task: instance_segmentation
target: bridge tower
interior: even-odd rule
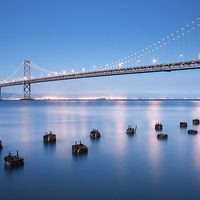
[[[23,85],[23,98],[19,100],[34,100],[31,97],[31,92],[30,77],[31,79],[30,72],[30,61],[24,60],[24,70]]]

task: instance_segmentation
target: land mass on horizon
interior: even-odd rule
[[[90,94],[86,95],[86,94],[75,95],[57,94],[32,94],[32,98],[36,100],[200,100],[200,97],[189,97],[186,95],[182,97],[163,97],[158,95],[160,94],[153,96],[155,95],[148,95],[150,96],[144,95],[146,96],[138,95],[137,96],[131,95],[123,96],[95,95]],[[16,93],[2,93],[2,99],[5,100],[19,100],[22,98],[22,94]]]

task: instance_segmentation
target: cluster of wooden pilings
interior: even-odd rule
[[[158,130],[162,130],[163,126],[161,123],[156,123],[155,125],[155,129]],[[164,139],[168,138],[168,135],[167,134],[159,133],[157,136],[157,138],[166,138]],[[193,125],[199,125],[200,121],[200,120],[196,118],[197,119],[193,119],[192,121]],[[189,131],[188,129],[188,134],[196,134],[199,132],[196,130],[190,129]],[[180,122],[180,127],[183,128],[187,128],[187,122]]]
[[[19,157],[18,152],[17,150],[17,155],[13,156],[12,155],[9,150],[9,155],[4,157],[4,164],[9,167],[16,166],[24,164],[24,158]],[[72,145],[72,152],[77,154],[82,153],[88,152],[88,150],[87,146],[81,143],[81,140],[79,144],[76,141],[74,145]],[[55,142],[56,140],[56,135],[54,134],[50,131],[48,134],[47,131],[43,137],[44,142]],[[101,135],[98,129],[93,129],[90,133],[90,137],[93,138],[99,138]],[[158,139],[164,139],[168,138],[168,136],[167,134],[159,133],[157,136]],[[162,130],[163,126],[161,123],[156,123],[155,125],[155,129],[158,130]],[[180,127],[182,128],[186,128],[187,126],[187,122],[180,122]],[[199,125],[200,121],[199,119],[193,119],[193,125]],[[199,132],[196,130],[188,130],[188,134],[196,134]],[[3,148],[1,139],[0,142],[0,149]]]
[[[197,119],[193,119],[192,121],[193,125],[199,125],[200,120],[196,118]],[[199,132],[196,130],[190,129],[189,131],[188,129],[188,134],[196,134]],[[183,128],[187,128],[187,122],[180,122],[180,127]]]

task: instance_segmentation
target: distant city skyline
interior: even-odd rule
[[[136,2],[129,0],[110,0],[94,1],[90,0],[82,1],[81,0],[67,1],[62,0],[54,1],[38,0],[32,1],[18,0],[0,1],[0,25],[1,23],[0,42],[1,46],[0,51],[0,81],[6,80],[19,66],[24,60],[28,60],[41,67],[50,71],[55,71],[68,73],[72,71],[90,70],[94,67],[99,67],[117,61],[140,51],[177,31],[199,18],[199,11],[200,2],[196,0],[188,2],[184,2],[179,0],[171,1],[147,1]],[[199,91],[200,87],[199,70],[191,70],[166,73],[143,74],[131,75],[123,75],[117,76],[54,82],[50,83],[34,84],[31,85],[32,94],[50,94],[74,96],[94,96],[109,96],[133,98],[196,98],[200,97]],[[2,93],[15,93],[22,94],[22,86],[16,86],[12,87],[2,88]]]

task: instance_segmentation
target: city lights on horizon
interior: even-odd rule
[[[36,97],[33,99],[38,100],[44,100],[61,101],[74,100],[74,101],[78,100],[80,101],[95,100],[99,101],[97,100],[117,100],[121,101],[128,100],[145,100],[150,101],[167,100],[198,100],[199,102],[200,98],[200,97],[196,98],[161,98],[154,98],[156,97],[148,98],[135,98],[119,97],[107,96],[89,97],[67,97],[49,96],[46,96],[42,97]],[[22,98],[20,97],[11,97],[7,98],[3,98],[3,100],[19,100]]]
[[[34,99],[39,100],[125,100],[129,98],[126,97],[120,97],[106,96],[90,97],[76,97],[78,98],[72,97],[70,98],[54,96],[46,96],[39,98],[39,97]]]

